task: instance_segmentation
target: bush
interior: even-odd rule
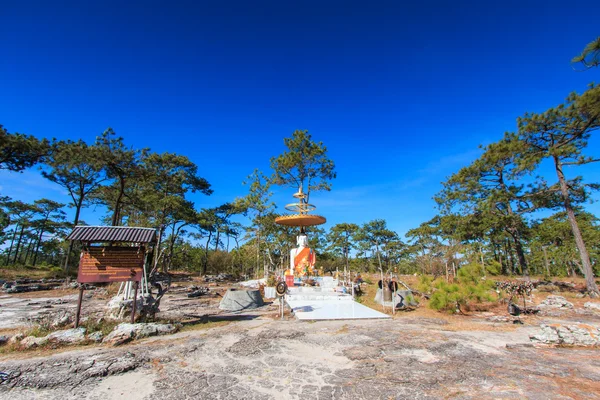
[[[419,301],[411,294],[410,294],[406,296],[405,300],[405,304],[419,304]]]
[[[493,301],[494,297],[491,290],[496,286],[493,281],[486,280],[483,276],[481,265],[475,264],[469,264],[459,269],[457,273],[457,282],[451,284],[444,281],[433,282],[433,293],[430,299],[429,307],[439,311],[448,311],[452,313],[458,312],[469,307],[469,303],[480,303],[484,301]],[[422,276],[419,286],[419,290],[429,282],[431,284],[432,278]]]
[[[418,282],[417,288],[420,292],[425,293],[431,293],[433,284],[433,278],[427,275],[421,275],[419,279],[419,284]]]
[[[459,311],[461,305],[465,305],[466,301],[465,296],[458,284],[449,284],[440,280],[435,286],[436,290],[432,295],[430,299],[429,307],[436,310],[447,310],[451,312]]]

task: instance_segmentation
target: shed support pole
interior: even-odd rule
[[[78,328],[79,326],[81,310],[82,305],[82,301],[84,289],[83,285],[80,285],[79,292],[77,308],[75,322],[75,328]]]
[[[131,321],[132,325],[134,323],[135,319],[136,306],[137,300],[138,287],[138,283],[137,280],[134,284],[134,294],[132,306]]]

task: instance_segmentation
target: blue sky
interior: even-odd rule
[[[326,143],[338,173],[331,192],[310,196],[330,224],[346,221],[360,223],[376,218],[386,218],[390,227],[402,234],[436,214],[431,198],[440,188],[440,182],[479,155],[478,145],[498,140],[505,131],[516,129],[515,118],[527,111],[542,111],[563,101],[570,91],[583,91],[589,82],[600,79],[600,70],[576,73],[568,61],[600,33],[594,17],[600,10],[600,2],[511,1],[497,2],[354,2],[350,1],[258,2],[145,1],[141,2],[0,1],[0,49],[0,124],[10,131],[40,136],[91,141],[110,125],[130,145],[184,154],[199,165],[200,175],[208,179],[214,190],[213,196],[191,196],[198,208],[216,206],[246,193],[241,181],[257,167],[268,173],[269,158],[284,151],[283,139],[297,129],[308,129],[315,139]],[[0,172],[0,193],[28,201],[43,197],[67,201],[64,193],[33,170],[20,174]],[[280,206],[291,199],[292,188],[277,188],[275,199]],[[600,181],[600,171],[595,165],[581,170],[589,181]],[[96,223],[103,209],[87,209],[82,216],[89,223]],[[590,154],[600,155],[600,141],[592,137]],[[596,213],[600,210],[594,203],[588,209]]]

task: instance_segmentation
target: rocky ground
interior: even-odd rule
[[[185,326],[177,334],[147,338],[115,347],[107,344],[32,350],[18,353],[6,352],[0,356],[0,398],[21,399],[155,399],[286,399],[290,398],[317,399],[463,398],[468,399],[600,399],[600,347],[554,346],[540,343],[546,341],[567,345],[560,341],[559,327],[578,326],[588,332],[568,331],[596,340],[600,314],[594,307],[584,307],[585,299],[547,298],[547,294],[535,295],[547,308],[537,314],[520,318],[524,324],[513,324],[513,318],[502,318],[494,312],[480,312],[465,316],[450,316],[422,309],[409,313],[399,313],[392,320],[299,322],[290,317],[282,321],[275,318],[276,308],[273,303],[260,310],[235,315],[218,313],[209,299],[186,300],[183,289],[178,295],[175,290],[164,304],[165,312],[194,318],[204,316],[204,322]],[[88,298],[89,308],[97,300]],[[0,299],[1,314],[4,300]]]

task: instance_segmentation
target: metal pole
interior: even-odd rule
[[[134,294],[132,307],[131,322],[133,324],[135,320],[136,305],[137,301],[138,286],[138,282],[136,281],[134,285]]]
[[[147,273],[147,267],[148,253],[147,255],[146,250],[144,247],[144,256],[143,275],[142,292],[142,296],[148,295],[149,293],[149,289]]]
[[[381,286],[381,295],[383,312],[385,313],[385,299],[384,295],[385,289],[384,291],[385,286],[384,277],[382,268],[380,268],[380,276],[382,285]]]
[[[396,301],[396,296],[397,290],[396,292],[397,282],[393,281],[393,277],[391,280],[392,284],[394,290],[393,291],[392,305],[393,315],[395,315]]]
[[[82,301],[84,288],[83,285],[80,285],[79,292],[77,308],[75,322],[75,328],[78,328],[79,326],[81,309],[82,305]]]
[[[280,297],[280,302],[281,316],[281,320],[285,319],[284,318],[284,301],[283,297]]]

